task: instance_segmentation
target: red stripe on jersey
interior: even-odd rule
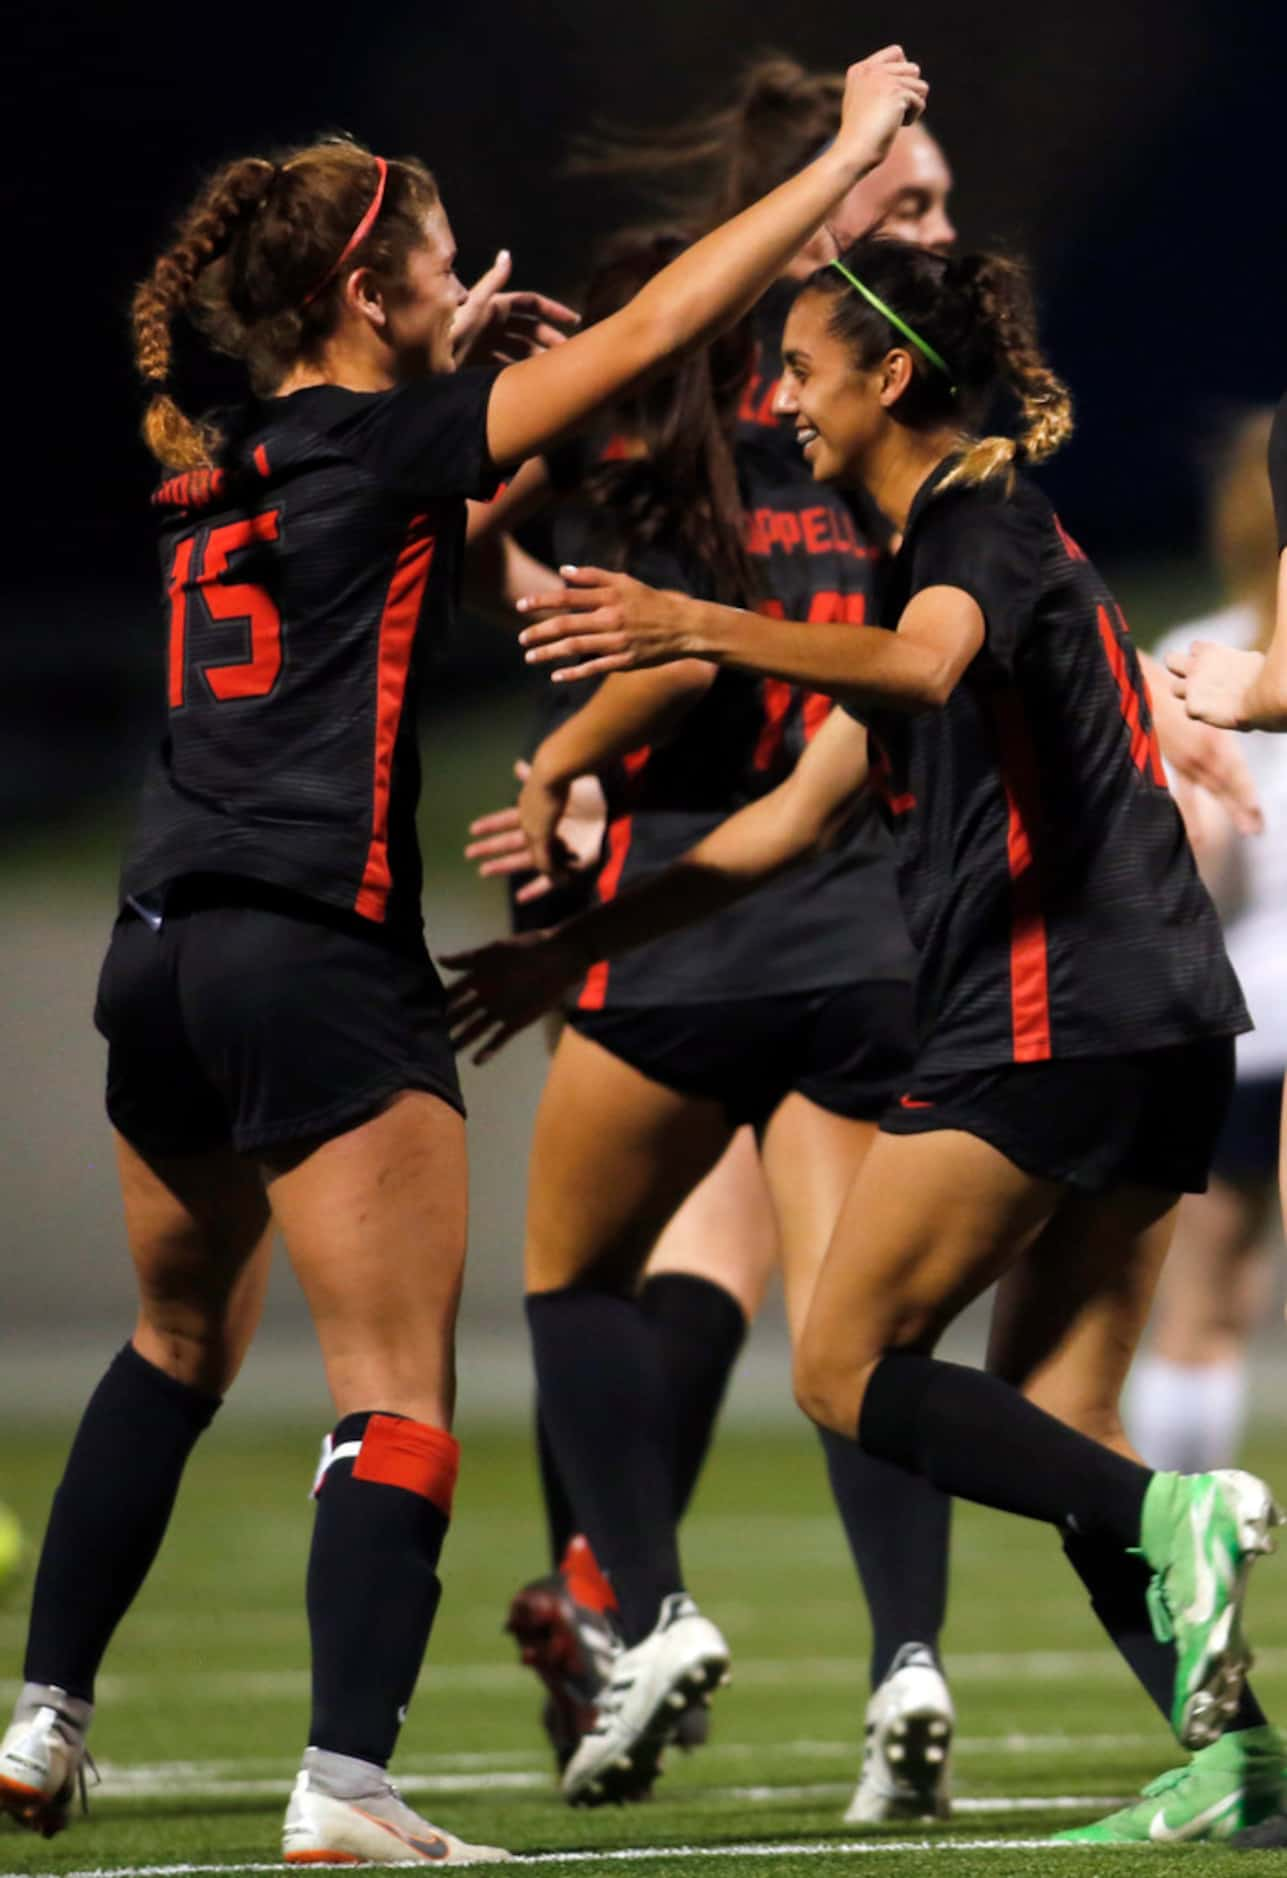
[[[1154,728],[1143,721],[1145,705],[1151,721],[1152,707],[1146,681],[1141,670],[1138,689],[1132,674],[1125,644],[1118,634],[1106,607],[1101,604],[1097,609],[1097,623],[1109,666],[1118,689],[1120,708],[1130,736],[1130,755],[1136,768],[1142,775],[1147,767],[1154,784],[1167,788],[1164,764]],[[1122,612],[1117,608],[1117,619],[1124,635],[1128,630]]]
[[[267,480],[271,473],[266,447],[262,442],[253,451],[253,462],[260,475]]]
[[[601,903],[610,901],[617,892],[633,835],[633,817],[624,816],[611,823],[608,834],[608,857],[600,873],[598,884],[598,897]],[[610,962],[602,959],[591,966],[577,1001],[577,1008],[588,1010],[601,1010],[605,1005],[610,968]]]
[[[1010,964],[1013,1048],[1015,1062],[1047,1061],[1052,1055],[1049,997],[1047,936],[1033,833],[1040,820],[1040,783],[1035,751],[1020,699],[1010,692],[997,696],[993,708],[1002,780],[1008,808],[1007,850],[1011,883],[1011,931]]]
[[[361,884],[354,905],[358,914],[376,921],[384,920],[392,880],[388,857],[388,823],[394,752],[402,713],[417,627],[437,539],[428,529],[426,515],[413,517],[393,572],[380,622],[377,658],[376,713],[373,777],[372,832]]]
[[[1088,558],[1077,542],[1070,536],[1056,514],[1053,518],[1057,534],[1070,560],[1077,562],[1086,562]]]

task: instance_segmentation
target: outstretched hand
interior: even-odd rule
[[[576,311],[545,295],[530,291],[505,291],[513,267],[510,251],[502,249],[489,269],[475,283],[456,312],[452,328],[453,354],[457,365],[509,364],[564,343],[581,320]]]
[[[480,1066],[488,1061],[514,1036],[556,1005],[584,973],[584,962],[561,938],[557,928],[496,941],[451,955],[441,955],[440,963],[462,975],[447,986],[450,1039],[458,1052],[476,1045],[471,1060]]]
[[[595,775],[578,776],[568,792],[566,807],[554,830],[564,859],[563,875],[588,871],[596,866],[601,853],[608,811],[602,785]],[[516,804],[474,819],[469,828],[471,839],[465,849],[465,858],[476,863],[480,878],[500,877],[529,872],[539,867]],[[524,905],[547,895],[556,884],[552,873],[540,870],[515,893],[517,903]],[[532,766],[521,760],[515,764],[515,774],[520,784],[526,784]]]
[[[563,566],[558,570],[565,585],[553,591],[525,596],[517,602],[519,612],[535,620],[518,635],[529,664],[544,664],[567,659],[575,662],[551,673],[553,682],[578,680],[623,670],[652,666],[691,656],[696,650],[691,637],[691,603],[682,595],[652,588],[624,574],[592,567]]]
[[[1225,729],[1245,730],[1257,727],[1254,693],[1265,663],[1263,654],[1205,641],[1195,641],[1186,652],[1174,651],[1167,658],[1174,695],[1183,701],[1189,718]]]

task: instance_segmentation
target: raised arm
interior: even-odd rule
[[[521,611],[555,614],[524,629],[520,637],[532,664],[572,658],[582,662],[551,674],[557,682],[694,657],[779,678],[856,702],[909,711],[941,707],[984,641],[984,617],[977,603],[961,589],[939,585],[916,594],[902,613],[896,633],[866,626],[791,623],[650,588],[628,577],[593,569],[563,568],[563,588],[520,600]]]
[[[610,959],[731,905],[816,847],[843,824],[867,776],[867,737],[860,724],[834,710],[789,777],[776,789],[727,820],[674,863],[618,897],[544,933],[498,942],[442,959],[464,975],[450,989],[450,1013],[456,1049],[477,1045],[473,1061],[485,1062],[515,1034],[557,1003],[597,959]]]
[[[538,456],[525,461],[492,500],[467,502],[466,551],[463,576],[463,597],[469,606],[513,630],[517,600],[535,586],[548,585],[552,579],[544,564],[520,546],[511,531],[544,510],[555,498],[545,458]]]
[[[505,369],[495,382],[488,408],[488,443],[494,462],[510,465],[538,451],[659,362],[710,337],[748,311],[856,181],[883,159],[903,121],[921,114],[928,90],[918,68],[894,45],[849,68],[839,134],[829,148],[792,179],[695,244],[651,280],[621,311],[550,351]]]

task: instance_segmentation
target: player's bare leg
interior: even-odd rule
[[[270,1258],[267,1204],[257,1172],[227,1149],[194,1156],[147,1158],[118,1135],[116,1142],[127,1233],[139,1285],[139,1316],[133,1338],[113,1361],[86,1410],[55,1499],[36,1577],[22,1692],[0,1752],[0,1807],[23,1824],[50,1836],[65,1826],[83,1765],[97,1670],[114,1631],[140,1589],[162,1541],[187,1459],[239,1368],[259,1318]]]
[[[866,1597],[872,1632],[870,1699],[866,1706],[862,1771],[845,1817],[849,1824],[871,1824],[897,1818],[946,1818],[950,1812],[949,1763],[954,1711],[938,1658],[939,1637],[945,1614],[951,1502],[928,1483],[865,1453],[854,1443],[823,1429],[821,1435],[833,1492]],[[859,1168],[876,1136],[875,1123],[837,1116],[797,1093],[786,1097],[765,1129],[762,1150],[781,1230],[784,1288],[793,1340],[801,1335],[830,1238]]]
[[[337,1416],[317,1488],[318,1508],[308,1578],[308,1607],[313,1649],[313,1708],[307,1753],[285,1818],[284,1849],[287,1862],[313,1863],[327,1856],[388,1862],[452,1862],[505,1857],[497,1848],[467,1846],[407,1808],[384,1774],[415,1686],[440,1594],[437,1564],[450,1516],[459,1452],[450,1431],[455,1393],[453,1338],[466,1249],[467,1166],[463,1117],[435,1094],[407,1090],[362,1124],[319,1144],[278,1156],[267,1169],[269,1198],[314,1320]]]
[[[725,1646],[683,1593],[674,1515],[673,1438],[657,1341],[635,1292],[638,1277],[663,1226],[724,1153],[731,1132],[721,1104],[684,1097],[651,1081],[595,1043],[569,1030],[558,1047],[538,1112],[532,1149],[526,1248],[528,1308],[543,1416],[573,1501],[616,1593],[626,1645],[650,1648],[664,1623],[667,1637],[654,1649],[666,1658],[657,1678],[649,1667],[631,1680],[647,1714],[616,1716],[615,1676],[605,1693],[596,1724],[612,1738],[591,1732],[573,1757],[564,1783],[569,1799],[592,1801],[647,1786],[678,1714],[721,1675]]]

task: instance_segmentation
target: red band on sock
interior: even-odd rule
[[[395,1486],[424,1497],[450,1518],[459,1464],[459,1443],[446,1431],[402,1417],[372,1414],[367,1424],[360,1451],[354,1464],[352,1478]]]

